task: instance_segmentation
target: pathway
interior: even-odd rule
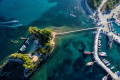
[[[56,35],[62,35],[72,33],[84,31],[90,30],[97,29],[97,27],[93,28],[90,28],[78,30],[71,31],[59,33],[54,34]]]

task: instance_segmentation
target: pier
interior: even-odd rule
[[[78,30],[71,31],[59,33],[54,34],[57,35],[55,36],[62,35],[72,33],[84,31],[97,29],[97,27],[93,28],[90,28]]]
[[[110,73],[110,75],[113,79],[117,80],[119,77],[114,73],[107,67],[106,66],[99,58],[98,53],[98,45],[99,37],[101,29],[100,27],[98,30],[98,32],[95,37],[95,41],[94,50],[94,58],[97,64],[98,63],[109,75]]]
[[[119,78],[118,75],[112,72],[111,69],[108,68],[100,59],[98,55],[99,50],[98,52],[99,41],[99,37],[102,30],[102,33],[108,36],[112,36],[114,41],[115,41],[120,44],[120,37],[115,34],[108,29],[110,28],[108,24],[109,24],[109,20],[108,19],[112,18],[111,12],[110,14],[102,14],[102,12],[100,11],[102,7],[107,0],[102,0],[101,4],[100,5],[97,10],[97,14],[98,18],[96,19],[97,21],[97,25],[99,28],[98,27],[97,32],[95,38],[95,39],[94,43],[95,41],[94,46],[94,54],[93,55],[95,60],[97,64],[101,66],[111,77],[113,80],[120,80],[120,76]]]

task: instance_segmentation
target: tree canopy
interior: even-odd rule
[[[102,0],[87,0],[89,6],[94,10],[96,10],[98,7]]]
[[[12,55],[11,53],[10,58],[17,59],[19,59],[23,61],[23,66],[27,69],[33,69],[34,68],[33,61],[29,58],[28,54],[15,53],[13,54]]]
[[[39,39],[40,39],[40,41],[41,45],[45,45],[45,43],[48,43],[52,38],[52,31],[50,29],[46,29],[40,30],[36,28],[38,27],[29,27],[28,31],[29,31],[30,34]]]

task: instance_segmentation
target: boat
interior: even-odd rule
[[[11,43],[18,44],[20,42],[17,40],[10,40]]]
[[[26,40],[28,38],[20,37],[21,40]]]
[[[0,22],[0,24],[5,24],[14,23],[18,23],[20,21],[16,20],[10,20],[12,21]]]
[[[109,66],[111,64],[109,63],[105,66]]]
[[[105,61],[105,59],[101,60],[104,61]]]
[[[88,62],[86,65],[86,66],[90,66],[93,65],[94,62]]]
[[[24,44],[20,49],[20,51],[24,51],[26,48],[26,46]]]
[[[105,76],[101,79],[103,80],[107,80],[107,76]]]
[[[91,33],[95,34],[98,32],[95,31]]]
[[[99,56],[107,56],[105,52],[101,52],[100,51]]]
[[[91,54],[91,52],[87,51],[85,51],[84,54]]]
[[[102,61],[106,64],[109,64],[109,61],[106,60]]]
[[[115,68],[114,66],[110,68],[111,70]]]

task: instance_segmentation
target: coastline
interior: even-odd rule
[[[87,0],[83,0],[85,1],[86,8],[89,14],[91,15],[95,14],[94,13],[93,9],[89,6]]]

